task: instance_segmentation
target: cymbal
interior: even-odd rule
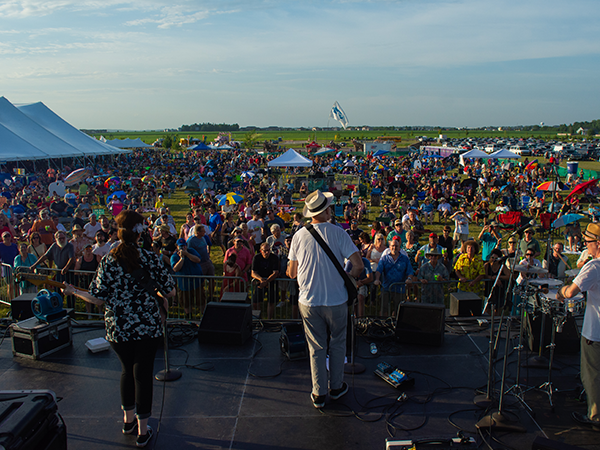
[[[541,267],[535,266],[528,266],[524,264],[514,265],[514,270],[521,273],[530,274],[543,274],[548,273],[548,270]]]
[[[570,269],[565,271],[565,275],[574,277],[577,276],[581,269],[577,268],[579,269]]]

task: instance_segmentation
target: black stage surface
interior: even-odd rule
[[[576,399],[579,365],[578,354],[557,354],[553,373],[555,409],[551,410],[546,393],[534,390],[525,393],[524,398],[532,410],[531,414],[511,395],[505,395],[504,415],[526,429],[522,434],[501,431],[477,433],[475,425],[485,413],[473,405],[475,389],[485,388],[487,377],[488,329],[479,327],[473,319],[460,321],[448,317],[444,344],[440,347],[398,344],[394,338],[376,339],[359,336],[356,361],[366,365],[366,373],[346,377],[351,391],[337,402],[329,401],[320,413],[310,402],[310,374],[308,360],[287,361],[280,350],[277,324],[267,325],[243,346],[201,345],[195,340],[170,352],[171,367],[181,367],[183,375],[180,380],[168,383],[155,382],[153,416],[149,421],[156,432],[161,414],[160,432],[147,448],[168,449],[385,449],[387,437],[400,440],[455,436],[459,428],[477,440],[478,448],[503,448],[530,449],[537,436],[589,449],[598,448],[600,435],[579,426],[571,418],[571,411],[586,412],[585,403]],[[122,413],[119,408],[119,385],[120,365],[113,351],[91,354],[84,345],[87,340],[104,336],[102,328],[74,327],[74,346],[37,361],[12,356],[9,336],[0,347],[0,385],[3,390],[50,389],[60,397],[59,410],[67,425],[69,450],[133,448],[135,438],[121,434]],[[397,391],[372,373],[382,360],[398,367],[414,376],[415,386]],[[522,384],[536,387],[548,379],[548,369],[522,368]],[[506,391],[515,381],[517,351],[511,338]],[[505,341],[503,332],[499,345],[500,353],[495,368],[500,374]],[[379,353],[371,356],[368,344],[377,342]],[[163,355],[159,354],[156,361],[156,371],[164,367]],[[496,390],[501,386],[497,375]]]

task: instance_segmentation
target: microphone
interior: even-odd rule
[[[522,234],[526,229],[535,225],[535,221],[533,220],[532,220],[526,224],[527,225],[522,226],[511,234],[510,236],[513,236],[517,234]]]

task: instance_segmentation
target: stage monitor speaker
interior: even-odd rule
[[[221,298],[221,302],[238,303],[248,303],[248,294],[245,292],[230,292],[228,291],[223,293]]]
[[[400,343],[416,344],[420,344],[432,346],[441,346],[444,340],[445,322],[445,309],[444,305],[438,305],[409,303],[403,302],[398,306],[396,329],[396,336]]]
[[[250,337],[252,333],[252,308],[250,304],[229,303],[221,302],[211,302],[206,305],[199,327],[198,334],[198,342],[203,343],[241,345],[245,343]]]
[[[450,294],[450,316],[466,317],[481,316],[482,308],[482,301],[479,296],[471,292],[455,292]]]
[[[303,325],[302,323],[284,323],[281,330],[280,343],[281,351],[291,360],[305,359],[308,355],[308,348]]]
[[[11,315],[13,320],[20,321],[31,318],[34,316],[32,309],[32,303],[33,299],[37,297],[37,293],[25,293],[11,300]]]
[[[580,335],[573,316],[568,316],[562,327],[562,331],[556,333],[555,344],[556,344],[555,351],[560,354],[575,354],[579,352],[580,348]],[[539,311],[534,314],[527,314],[525,321],[525,333],[529,350],[535,352],[539,352],[540,335],[542,319],[542,315]],[[553,322],[552,318],[549,314],[546,318],[543,347],[545,348],[550,344],[552,332]]]
[[[576,446],[552,440],[537,436],[532,444],[531,450],[584,450],[584,447]]]

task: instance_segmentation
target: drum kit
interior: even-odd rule
[[[528,390],[540,390],[547,393],[552,411],[554,411],[552,378],[552,366],[556,344],[556,333],[562,331],[562,327],[569,316],[582,314],[585,308],[584,295],[578,295],[570,299],[563,301],[557,299],[558,290],[563,286],[563,281],[552,278],[543,278],[548,275],[548,270],[538,266],[532,266],[524,264],[511,265],[511,272],[520,274],[521,283],[515,283],[513,290],[513,298],[520,316],[520,322],[517,352],[517,368],[515,384],[505,391],[505,381],[510,350],[509,346],[512,321],[516,319],[509,314],[506,319],[506,329],[504,359],[498,411],[482,418],[476,425],[477,428],[494,428],[498,430],[518,432],[525,432],[524,428],[506,417],[503,413],[503,399],[505,394],[511,393],[532,413],[531,409],[524,400],[524,393],[520,384],[520,372],[521,368],[525,319],[527,313],[532,314],[540,312],[542,316],[542,324],[540,334],[539,360],[542,360],[542,354],[544,349],[544,338],[545,322],[548,317],[552,318],[553,322],[552,334],[550,344],[545,348],[549,348],[549,360],[543,359],[544,367],[548,366],[548,381],[539,386],[532,387]],[[475,398],[476,405],[486,408],[492,400],[491,389],[493,378],[492,356],[495,352],[493,325],[490,332],[490,364],[488,376],[488,391],[486,396],[481,395]],[[500,324],[496,338],[497,344],[502,326]],[[579,270],[566,274],[570,276],[575,276]],[[492,306],[491,311],[492,326],[494,309]],[[499,323],[502,324],[502,316]]]
[[[548,270],[537,266],[515,265],[513,269],[521,274],[523,279],[522,284],[516,284],[513,290],[514,298],[520,309],[520,334],[518,348],[518,366],[516,383],[511,389],[515,390],[518,398],[525,404],[520,394],[519,378],[520,374],[523,333],[523,329],[527,313],[534,315],[539,312],[542,319],[540,330],[540,341],[538,355],[529,360],[533,362],[527,364],[539,367],[548,367],[548,381],[539,386],[532,388],[542,390],[547,393],[552,410],[554,410],[554,405],[552,397],[554,390],[552,384],[552,367],[556,345],[556,333],[562,332],[563,326],[569,316],[577,316],[583,314],[585,307],[585,300],[583,295],[579,294],[563,301],[557,298],[558,291],[564,285],[563,281],[552,278],[528,278],[534,276],[544,276],[548,274]],[[545,323],[549,317],[553,322],[550,344],[544,347]],[[576,276],[579,270],[569,270],[567,276]],[[549,356],[547,360],[543,356],[543,348],[549,349]]]

